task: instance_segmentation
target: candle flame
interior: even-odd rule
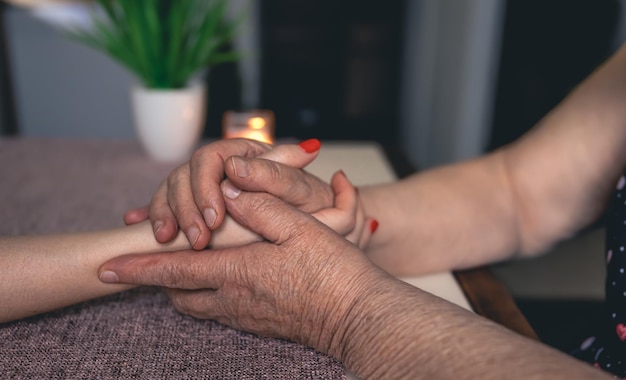
[[[262,129],[265,127],[266,123],[264,118],[260,117],[254,117],[249,120],[248,125],[253,129],[257,130]]]

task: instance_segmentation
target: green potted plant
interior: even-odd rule
[[[206,81],[201,80],[201,76],[212,66],[221,62],[237,60],[239,56],[237,52],[225,49],[233,37],[241,18],[235,21],[227,20],[228,0],[97,0],[97,5],[91,15],[93,24],[90,30],[76,30],[72,32],[77,38],[92,47],[105,53],[131,71],[137,78],[139,82],[132,90],[133,111],[138,135],[145,149],[152,157],[161,161],[179,161],[185,159],[198,142],[204,123],[206,99]]]

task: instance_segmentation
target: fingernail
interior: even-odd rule
[[[236,156],[232,158],[233,166],[235,173],[238,177],[244,178],[248,176],[249,174],[249,166],[247,162],[243,159]]]
[[[200,236],[200,232],[198,228],[195,226],[193,226],[189,228],[187,232],[188,239],[192,246],[194,246]]]
[[[227,180],[223,182],[222,189],[223,193],[227,198],[231,199],[235,199],[240,195],[241,191],[241,190],[234,186],[230,181]]]
[[[300,142],[298,145],[307,153],[313,153],[317,151],[321,148],[321,143],[318,139],[312,138],[314,139],[310,139]]]
[[[107,283],[118,283],[119,281],[119,277],[116,272],[110,271],[104,271],[100,274],[99,278],[102,282]]]
[[[161,220],[158,220],[154,222],[153,227],[154,234],[157,234],[161,228],[162,228],[165,223]]]
[[[207,226],[211,228],[215,223],[217,216],[216,211],[212,208],[205,208],[203,212],[204,219]]]
[[[370,226],[370,230],[372,234],[378,229],[379,223],[378,221],[374,219],[374,220],[371,221]]]

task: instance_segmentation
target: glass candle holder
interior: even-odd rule
[[[222,125],[224,138],[245,138],[259,141],[267,143],[272,143],[274,139],[274,112],[267,110],[251,110],[242,112],[232,111],[226,111],[223,116]]]

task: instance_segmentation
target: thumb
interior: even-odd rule
[[[321,142],[317,139],[311,139],[300,142],[299,144],[288,144],[278,145],[269,151],[257,157],[291,166],[292,167],[301,169],[305,167],[313,161],[317,156],[321,147]]]

